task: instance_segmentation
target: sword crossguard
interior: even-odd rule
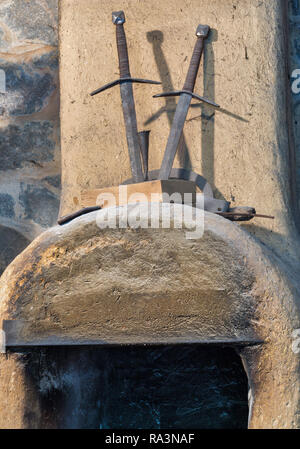
[[[128,82],[134,83],[149,84],[161,85],[161,82],[144,79],[135,78],[129,77],[125,77],[116,80],[103,86],[100,88],[90,93],[91,97],[117,85]]]
[[[204,97],[198,95],[191,91],[187,90],[180,90],[182,91],[177,91],[165,92],[154,95],[153,98],[168,97],[175,96],[179,96],[182,94],[189,94],[193,98],[208,104],[216,108],[220,108],[220,105],[219,105],[212,101]]]

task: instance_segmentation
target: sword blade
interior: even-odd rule
[[[190,105],[192,98],[191,94],[184,93],[180,95],[180,97],[176,109],[171,129],[166,148],[164,155],[163,161],[160,169],[158,179],[162,180],[166,180],[169,178],[172,168],[174,160],[180,140],[183,130],[186,118]]]
[[[131,168],[133,180],[135,182],[143,182],[144,178],[141,161],[139,139],[138,135],[136,115],[134,99],[133,94],[133,90],[131,82],[125,82],[120,85],[120,89],[126,133]]]

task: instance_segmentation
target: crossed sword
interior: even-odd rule
[[[139,135],[137,128],[136,112],[132,87],[132,83],[161,84],[160,82],[150,80],[131,77],[129,63],[128,51],[124,27],[125,19],[124,11],[112,12],[112,20],[116,27],[116,37],[119,62],[120,78],[92,92],[91,95],[93,96],[119,84],[120,88],[127,141],[131,167],[133,182],[141,182],[145,180],[145,176],[142,169],[141,156],[142,156],[144,168],[146,164],[145,146]],[[194,93],[194,88],[204,47],[204,41],[208,36],[210,28],[206,25],[199,25],[196,31],[197,39],[184,85],[182,91],[166,92],[155,95],[153,98],[173,96],[180,96],[167,144],[159,174],[158,179],[164,180],[169,179],[177,150],[183,130],[184,125],[191,101],[193,98],[218,108],[220,106],[209,100]]]
[[[133,92],[132,83],[161,84],[160,82],[145,79],[131,78],[127,45],[124,27],[125,19],[124,11],[112,12],[112,20],[116,27],[116,36],[119,64],[120,78],[92,92],[91,97],[117,85],[120,85],[120,89],[126,133],[132,176],[134,182],[143,182],[145,179],[141,162],[141,148],[139,134],[138,136],[136,113]]]
[[[148,131],[138,132],[135,106],[133,92],[132,83],[161,84],[161,82],[131,77],[129,63],[128,51],[124,27],[125,15],[123,11],[112,12],[112,20],[116,27],[116,35],[119,63],[120,78],[92,92],[93,96],[115,86],[120,85],[121,96],[128,148],[132,174],[131,182],[138,183],[147,179],[148,163]],[[208,37],[210,30],[209,25],[198,25],[196,32],[196,41],[183,89],[179,91],[165,92],[154,95],[154,98],[174,96],[180,96],[176,109],[160,170],[149,173],[149,179],[167,180],[171,177],[189,179],[194,177],[195,182],[200,179],[200,184],[206,184],[210,191],[211,189],[205,179],[193,172],[186,173],[185,169],[172,169],[173,164],[182,134],[186,118],[192,99],[198,100],[216,108],[221,107],[212,101],[194,93],[194,89],[204,48],[204,42]],[[256,214],[255,209],[250,207],[241,207],[229,208],[229,203],[224,200],[214,199],[212,191],[206,197],[207,209],[234,221],[248,220],[254,217],[273,218],[269,216]],[[85,208],[69,216],[60,218],[61,225],[78,216],[90,212],[96,208]],[[145,174],[142,168],[141,157],[142,157]]]

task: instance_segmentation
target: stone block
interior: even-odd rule
[[[49,70],[45,70],[49,63],[49,57],[52,65],[57,64],[57,59],[52,52],[52,56],[45,55],[45,59],[41,58],[35,59],[34,64],[18,63],[9,62],[0,58],[0,68],[5,72],[6,80],[6,93],[1,97],[2,102],[3,114],[14,116],[21,116],[40,112],[45,106],[51,95],[57,87],[54,78],[54,74],[50,73]]]
[[[55,147],[55,143],[53,137],[53,126],[52,122],[44,120],[46,121],[31,121],[27,122],[23,125],[11,124],[6,127],[1,129],[0,136],[0,170],[6,170],[20,168],[28,161],[38,165],[44,162],[52,161],[54,157]]]
[[[28,1],[20,0],[9,0],[1,3],[0,8],[1,20],[10,31],[14,33],[18,39],[23,40],[21,39],[33,40],[51,45],[57,45],[57,39],[58,7],[58,0],[32,0]],[[3,35],[4,27],[2,29],[2,37]]]
[[[30,242],[21,234],[14,229],[3,226],[0,225],[0,275],[14,258],[22,251],[23,251]]]
[[[24,213],[25,219],[29,219],[34,221],[40,225],[45,228],[51,226],[56,223],[59,206],[59,198],[52,192],[45,187],[37,185],[33,185],[21,183],[21,191],[19,196],[19,200],[20,204],[24,209]]]
[[[14,198],[10,195],[6,193],[0,193],[0,216],[4,217],[13,218],[15,215],[14,209],[15,203]]]

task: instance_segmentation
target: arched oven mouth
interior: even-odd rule
[[[247,429],[249,412],[248,401],[248,381],[240,357],[232,347],[215,345],[174,344],[170,345],[91,346],[16,348],[8,352],[21,354],[26,367],[25,380],[30,389],[35,391],[38,410],[26,414],[25,418],[27,427],[50,428],[127,429]]]

